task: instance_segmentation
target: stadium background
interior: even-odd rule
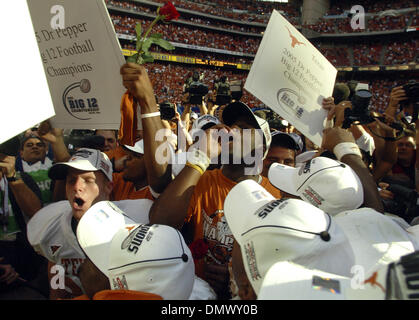
[[[178,104],[178,111],[182,112],[181,98],[185,80],[194,70],[204,74],[203,82],[213,91],[214,82],[224,75],[230,80],[245,80],[273,9],[277,10],[289,20],[338,70],[336,82],[345,82],[352,80],[368,83],[373,94],[371,105],[375,111],[382,112],[387,106],[391,89],[412,79],[418,80],[419,62],[418,48],[419,40],[418,8],[414,1],[330,0],[291,0],[287,3],[258,1],[196,0],[175,1],[173,3],[181,15],[179,19],[167,25],[161,24],[154,27],[152,31],[162,33],[164,38],[172,43],[176,49],[170,52],[158,47],[150,48],[156,62],[146,65],[159,102],[166,100]],[[125,57],[133,54],[135,47],[135,24],[140,22],[144,31],[156,15],[156,9],[166,0],[148,1],[105,0]],[[362,5],[365,10],[365,29],[352,30],[350,23],[351,19],[350,9],[355,5]],[[266,108],[261,101],[245,91],[242,100],[255,110]]]

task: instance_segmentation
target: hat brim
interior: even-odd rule
[[[309,269],[291,262],[286,261],[282,261],[274,264],[267,273],[264,279],[258,296],[258,300],[346,300],[345,293],[350,286],[350,279],[342,276],[328,273],[318,270]]]
[[[109,258],[111,242],[115,234],[123,227],[128,224],[136,224],[110,201],[102,201],[95,204],[83,215],[78,224],[77,229],[77,239],[83,251],[101,272],[108,276]]]
[[[99,171],[99,169],[98,169],[91,164],[88,160],[77,160],[79,161],[65,162],[57,163],[52,166],[48,172],[48,175],[50,179],[57,180],[62,180],[66,179],[67,173],[69,168],[72,168],[83,171]]]
[[[284,165],[277,163],[273,163],[270,167],[268,173],[268,178],[271,183],[277,188],[287,193],[298,196],[297,187],[294,182],[295,180],[295,176],[300,169],[289,166]]]

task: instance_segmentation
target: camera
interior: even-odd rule
[[[102,150],[105,146],[105,138],[99,135],[95,135],[93,130],[85,129],[76,129],[71,132],[70,136],[64,137],[64,141],[67,146],[71,154],[75,153],[77,149],[84,148],[89,148],[93,149]]]
[[[0,144],[0,154],[4,154],[9,156],[13,156],[15,157],[19,154],[20,148],[20,141],[18,136],[16,136]]]
[[[359,90],[355,91],[351,98],[351,102],[352,108],[346,108],[344,112],[344,120],[342,126],[343,129],[349,128],[352,123],[357,122],[357,124],[367,124],[373,122],[375,119],[371,115],[370,109],[369,107],[372,96],[371,91],[364,89]]]
[[[220,105],[225,105],[230,103],[232,99],[230,91],[230,85],[226,76],[222,76],[219,81],[215,82],[216,98],[215,104]]]
[[[241,80],[235,80],[230,82],[230,90],[232,98],[233,99],[238,102],[241,98],[243,94],[243,89],[242,91],[243,85]]]
[[[407,84],[403,86],[403,89],[408,99],[404,101],[401,101],[400,105],[402,110],[406,105],[406,107],[411,104],[413,104],[413,111],[411,123],[415,123],[418,118],[419,106],[419,83],[414,80],[410,80]]]
[[[402,218],[407,222],[410,223],[419,213],[418,194],[415,190],[399,184],[390,184],[387,190],[391,191],[394,195],[394,200],[386,199],[382,199],[385,211],[396,215]]]
[[[413,80],[412,80],[407,83],[409,84],[404,85],[403,88],[408,99],[407,101],[410,103],[410,102],[417,103],[419,100],[419,83]]]
[[[175,112],[175,108],[174,104],[166,101],[160,104],[160,106],[161,120],[170,120],[174,118],[176,114]]]
[[[200,75],[198,71],[194,71],[191,77],[188,78],[185,83],[185,88],[184,92],[189,94],[189,100],[188,102],[192,104],[199,105],[202,103],[202,97],[206,95],[207,94],[209,90],[207,85],[206,85],[202,82],[203,76],[203,74]]]

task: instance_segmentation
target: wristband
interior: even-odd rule
[[[340,161],[342,157],[348,154],[352,154],[357,155],[362,158],[362,155],[360,151],[358,146],[355,143],[351,142],[343,142],[338,144],[334,147],[333,152],[336,156],[339,161]]]
[[[192,164],[188,162],[187,161],[185,165],[192,168],[196,170],[197,170],[202,176],[204,172],[201,167],[197,166],[199,165]]]
[[[20,172],[15,171],[14,175],[11,177],[6,177],[7,181],[9,182],[13,182],[18,180],[22,178],[21,177]]]
[[[187,164],[198,166],[202,171],[202,175],[204,173],[210,164],[210,160],[206,154],[200,150],[198,149],[194,149],[187,152]]]
[[[142,119],[147,118],[159,116],[161,115],[160,111],[156,111],[158,112],[147,113],[145,114],[141,114],[140,118]]]

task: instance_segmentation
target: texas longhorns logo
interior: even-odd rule
[[[292,34],[288,28],[286,27],[292,40],[292,41],[291,45],[293,49],[297,44],[300,45],[300,44],[305,45],[305,43],[298,41],[298,39],[294,36]]]
[[[364,281],[364,284],[370,283],[373,287],[376,286],[377,286],[385,293],[386,291],[382,284],[381,285],[378,281],[377,283],[378,272],[375,272],[370,278]]]

